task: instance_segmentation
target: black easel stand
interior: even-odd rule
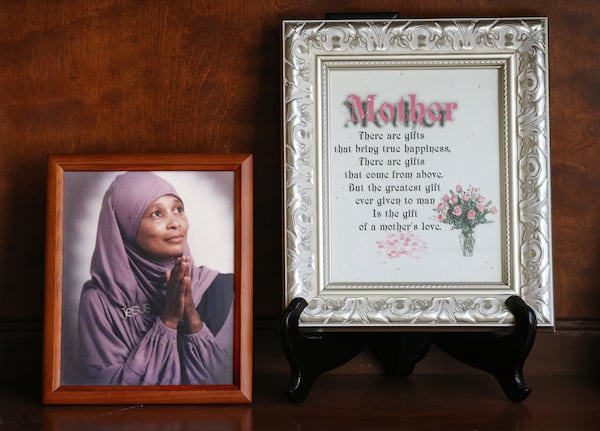
[[[386,374],[407,376],[411,374],[416,364],[425,357],[431,345],[436,345],[452,357],[470,366],[486,371],[495,377],[510,400],[518,402],[526,398],[532,390],[524,384],[522,372],[524,363],[534,342],[537,326],[535,313],[519,296],[511,296],[506,301],[507,308],[512,312],[515,318],[515,326],[510,333],[504,334],[489,332],[438,332],[434,333],[380,332],[301,332],[298,323],[301,312],[307,306],[307,302],[301,298],[294,299],[283,313],[280,324],[283,347],[291,369],[291,378],[287,393],[289,401],[300,402],[306,399],[313,383],[322,374],[347,362],[367,347],[370,346],[383,367]]]

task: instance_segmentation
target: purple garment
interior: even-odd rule
[[[205,324],[198,333],[188,334],[182,329],[170,329],[160,319],[165,303],[166,273],[175,263],[162,264],[148,258],[136,247],[135,238],[144,211],[156,199],[165,195],[178,196],[174,188],[167,182],[152,172],[128,172],[117,177],[108,189],[104,197],[99,219],[97,238],[91,265],[91,280],[85,283],[82,293],[79,311],[80,359],[82,384],[107,385],[140,385],[147,384],[162,385],[185,384],[231,384],[233,377],[233,318],[231,305],[225,322],[214,335]],[[204,267],[197,267],[191,264],[192,295],[197,308],[204,294],[218,276],[218,272]],[[186,255],[191,256],[186,244]]]

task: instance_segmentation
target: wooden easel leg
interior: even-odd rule
[[[525,385],[523,377],[523,366],[533,344],[537,328],[537,322],[534,311],[518,296],[512,296],[507,299],[506,304],[508,308],[515,316],[515,328],[508,334],[462,332],[458,333],[443,333],[435,334],[433,342],[452,357],[466,364],[490,373],[497,379],[508,398],[513,401],[521,401],[527,398],[532,390]]]
[[[342,332],[301,332],[298,325],[301,312],[308,305],[303,298],[296,298],[288,306],[282,316],[280,326],[283,348],[291,368],[291,378],[287,391],[287,396],[290,401],[299,402],[305,400],[315,380],[322,374],[343,364],[353,358],[366,347],[368,341],[367,334]]]

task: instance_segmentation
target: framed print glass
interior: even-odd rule
[[[372,328],[393,327],[462,328],[510,326],[514,319],[504,303],[509,296],[518,295],[534,310],[540,327],[554,325],[552,276],[548,94],[547,22],[545,18],[501,19],[284,21],[283,26],[283,70],[285,285],[286,304],[299,297],[309,302],[300,317],[300,326],[323,328]]]
[[[252,157],[248,155],[132,155],[53,155],[49,157],[48,190],[46,293],[43,402],[49,404],[247,403],[251,401],[252,307]]]

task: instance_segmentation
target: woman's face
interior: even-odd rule
[[[136,243],[140,249],[153,259],[159,261],[167,261],[184,254],[187,240],[187,236],[189,225],[187,218],[184,212],[184,207],[183,202],[173,195],[165,195],[153,201],[143,214],[136,236]]]

